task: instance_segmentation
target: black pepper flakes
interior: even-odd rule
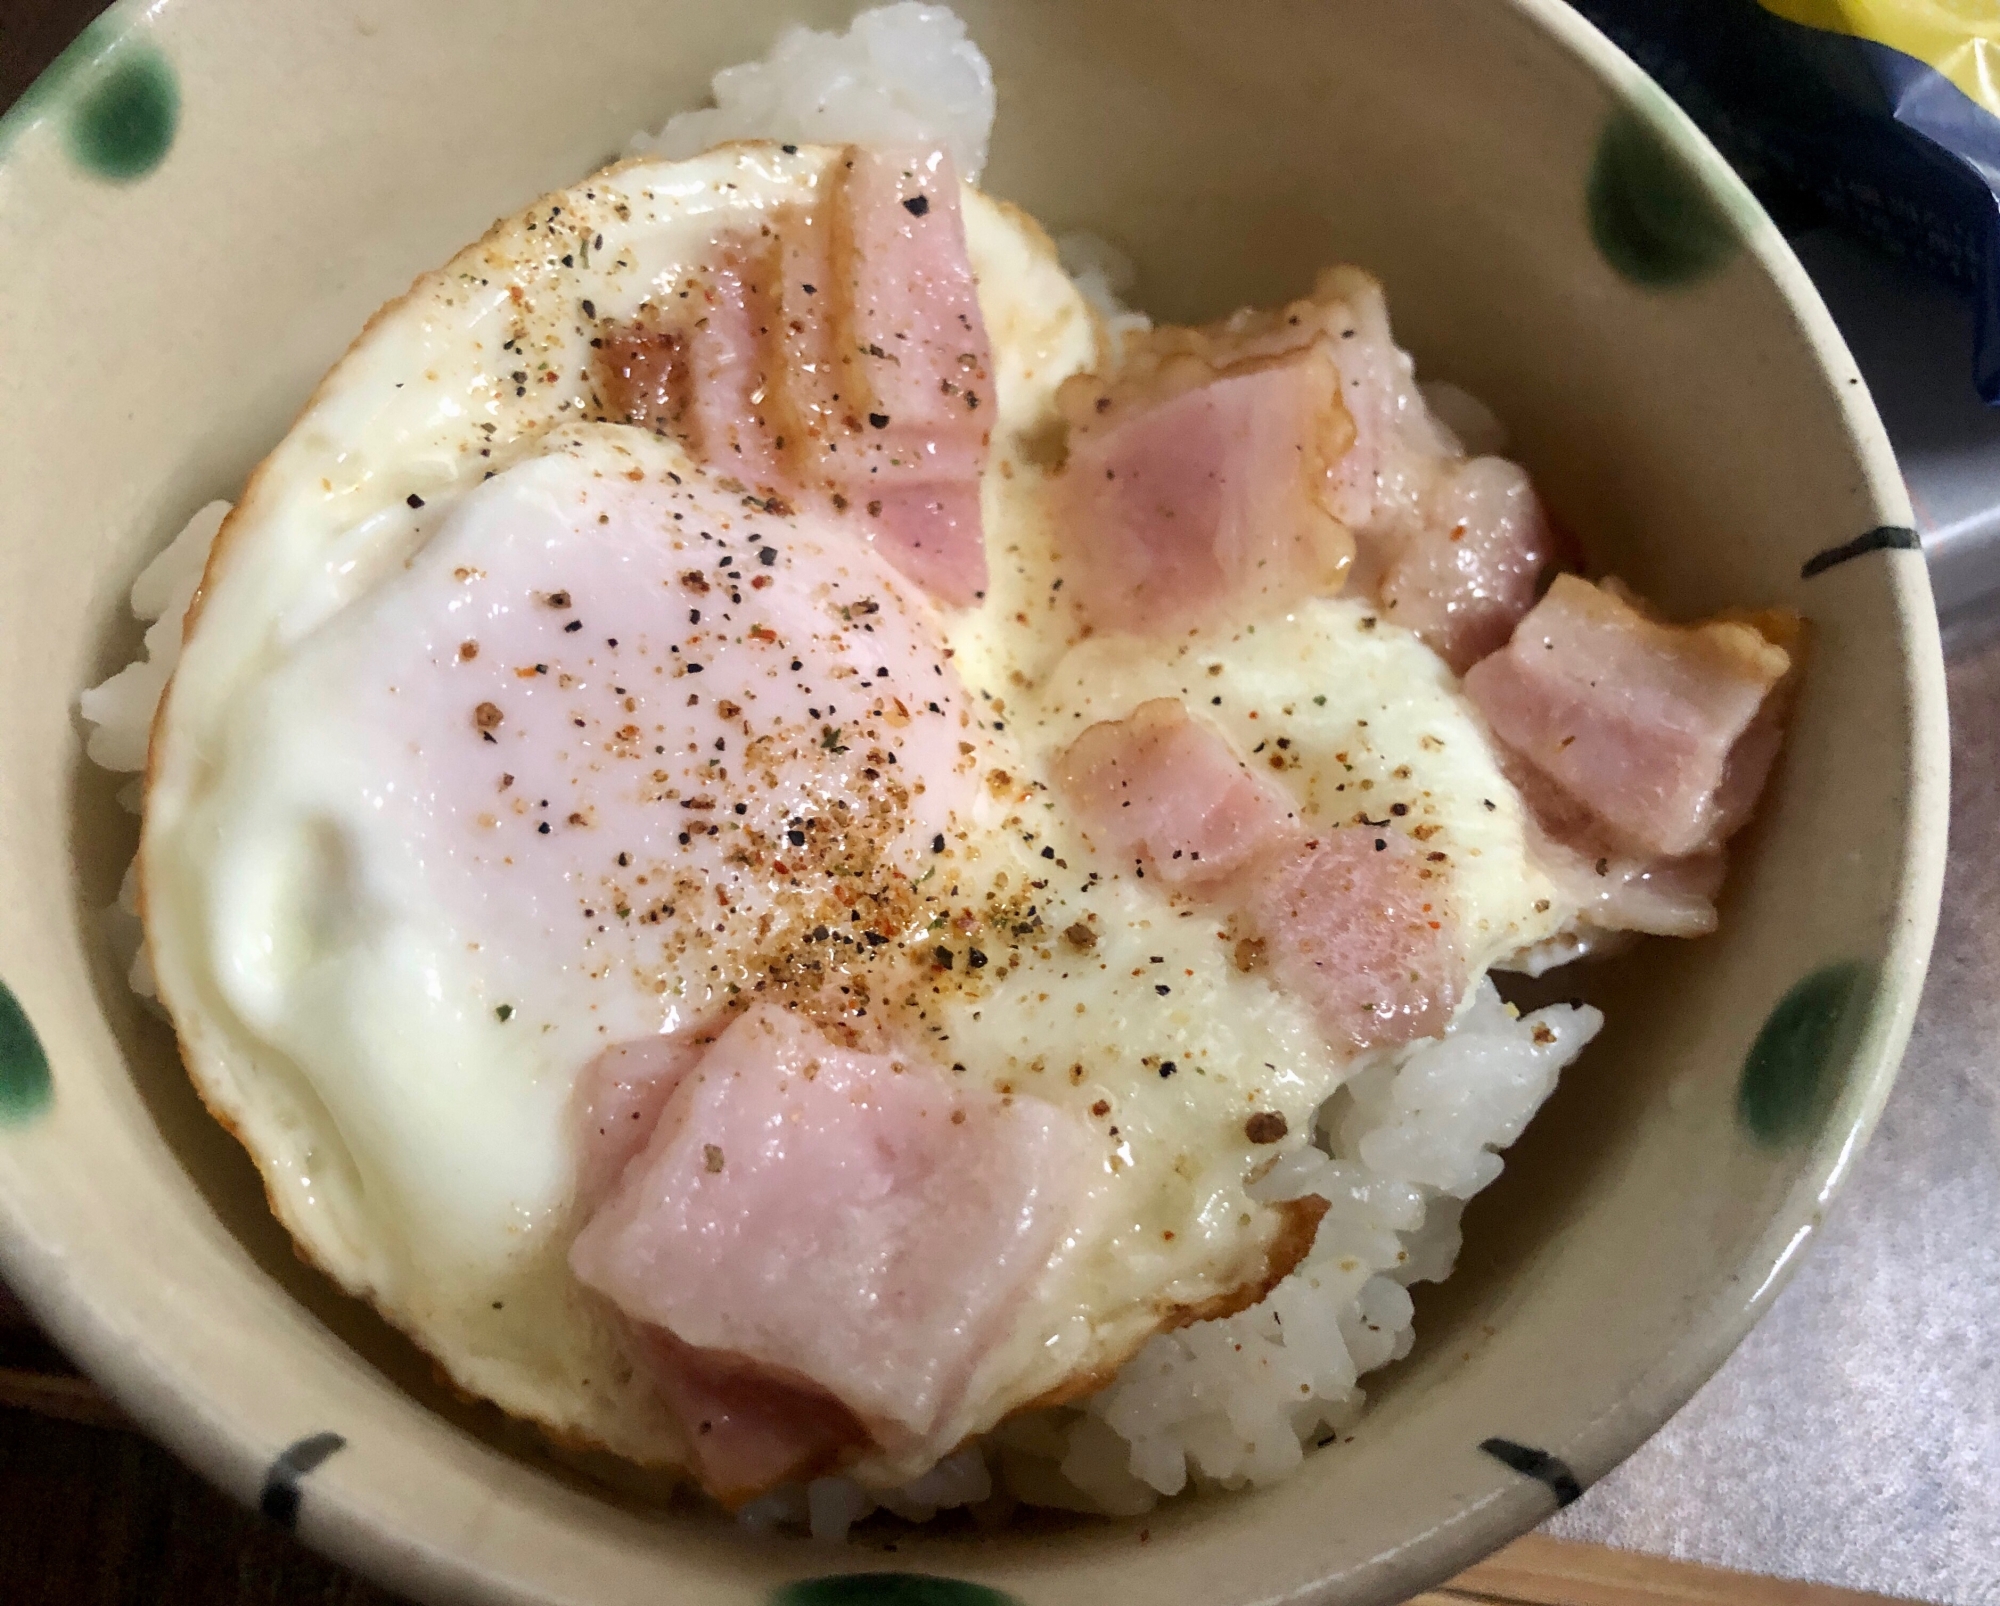
[[[406,498],[407,505],[413,509],[418,509],[425,506],[424,499],[415,493],[410,493]]]
[[[903,207],[914,217],[922,217],[926,215],[929,209],[929,200],[927,196],[919,194],[905,199],[902,203]]]
[[[1245,1123],[1245,1136],[1252,1144],[1265,1145],[1281,1141],[1288,1133],[1288,1123],[1282,1112],[1264,1111],[1251,1115]]]

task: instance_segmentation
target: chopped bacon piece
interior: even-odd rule
[[[762,1004],[732,1022],[669,1097],[648,1147],[572,1244],[575,1274],[638,1322],[665,1330],[681,1343],[790,1386],[818,1391],[854,1414],[878,1442],[905,1443],[934,1429],[999,1335],[1007,1310],[1040,1272],[1063,1233],[1073,1226],[1101,1157],[1086,1125],[1041,1101],[962,1088],[935,1066],[912,1057],[844,1049],[783,1009]]]
[[[1648,858],[1677,858],[1713,850],[1746,821],[1775,756],[1781,735],[1774,693],[1787,676],[1791,656],[1750,624],[1714,621],[1684,628],[1649,619],[1614,590],[1563,575],[1517,629],[1509,645],[1472,668],[1464,689],[1503,742],[1597,822],[1612,843]]]
[[[842,335],[849,355],[854,427],[841,458],[828,467],[851,505],[868,513],[867,534],[903,572],[949,603],[971,604],[986,588],[986,568],[980,521],[979,484],[990,436],[992,359],[966,245],[956,174],[943,149],[874,151],[849,147],[844,194],[850,266]]]
[[[1170,884],[1239,902],[1262,958],[1281,985],[1307,1000],[1331,1040],[1359,1051],[1442,1032],[1464,987],[1463,961],[1446,927],[1442,873],[1413,840],[1389,828],[1342,827],[1308,842],[1282,790],[1245,769],[1221,735],[1190,717],[1176,699],[1157,699],[1119,720],[1092,726],[1060,757],[1056,778],[1093,840],[1119,856],[1145,856],[1149,872]]]
[[[1449,1022],[1465,984],[1465,963],[1445,922],[1442,883],[1415,842],[1392,829],[1351,826],[1336,829],[1306,846],[1256,886],[1246,912],[1263,937],[1267,959],[1275,978],[1310,1004],[1329,1039],[1361,1051],[1441,1033]]]
[[[1345,589],[1377,600],[1390,618],[1416,632],[1459,673],[1501,645],[1534,602],[1541,578],[1567,555],[1523,470],[1497,457],[1472,458],[1426,404],[1408,356],[1395,346],[1380,284],[1357,268],[1323,272],[1311,295],[1276,311],[1245,311],[1200,328],[1163,326],[1123,339],[1114,369],[1066,381],[1058,396],[1070,427],[1070,459],[1055,501],[1062,549],[1081,582],[1072,592],[1087,623],[1102,629],[1164,633],[1199,625],[1233,606],[1290,606],[1296,599]]]
[[[854,531],[918,584],[948,604],[970,605],[987,585],[979,493],[993,414],[991,349],[979,310],[954,171],[942,149],[873,151],[849,146],[826,165],[811,203],[773,214],[771,239],[725,236],[700,281],[700,300],[651,310],[600,337],[598,375],[610,417],[678,435],[705,466],[788,501],[809,497],[846,515]]]
[[[691,452],[712,470],[769,491],[783,479],[765,411],[769,372],[766,354],[767,329],[776,316],[773,280],[777,271],[775,252],[727,244],[706,288],[705,316],[691,329],[688,345],[689,397],[684,411],[685,436]]]
[[[776,316],[770,280],[777,270],[775,251],[754,249],[755,243],[726,239],[718,246],[718,257],[689,298],[646,308],[632,321],[608,325],[596,357],[597,380],[610,417],[680,439],[702,463],[720,474],[769,491],[782,477],[766,412],[768,327]]]
[[[661,1327],[643,1329],[640,1348],[668,1406],[687,1431],[694,1472],[706,1492],[731,1509],[771,1488],[833,1471],[844,1451],[866,1445],[869,1437],[850,1411],[820,1390],[785,1381],[744,1359],[688,1346]]]
[[[1115,392],[1101,393],[1073,430],[1057,503],[1062,550],[1076,576],[1078,601],[1091,624],[1116,631],[1170,631],[1185,628],[1243,597],[1286,600],[1337,589],[1352,552],[1351,539],[1325,506],[1328,470],[1352,441],[1352,427],[1340,399],[1339,373],[1323,346],[1309,345],[1279,356],[1207,374],[1197,383],[1153,404]]]
[[[580,1142],[577,1196],[588,1209],[609,1193],[631,1160],[647,1146],[665,1101],[700,1054],[709,1038],[677,1034],[644,1038],[611,1047],[598,1054],[580,1073],[573,1096]]]
[[[1160,698],[1141,705],[1124,718],[1091,726],[1063,753],[1056,770],[1059,785],[1077,809],[1087,834],[1109,851],[1123,857],[1146,856],[1156,876],[1174,887],[1219,882],[1298,840],[1301,833],[1284,792],[1248,771],[1219,733],[1190,717],[1178,699]]]
[[[1557,540],[1525,471],[1505,459],[1478,458],[1444,470],[1422,498],[1422,523],[1408,534],[1384,573],[1378,595],[1387,618],[1413,630],[1459,674],[1502,646],[1535,603],[1539,581],[1558,556]]]
[[[1495,456],[1472,458],[1433,413],[1415,379],[1412,361],[1394,342],[1381,285],[1360,269],[1334,268],[1321,275],[1312,304],[1343,310],[1337,354],[1346,383],[1342,396],[1354,420],[1355,443],[1335,467],[1331,507],[1353,530],[1357,556],[1347,589],[1375,597],[1392,620],[1414,631],[1460,673],[1504,643],[1517,622],[1535,604],[1540,578],[1569,554],[1550,525],[1524,470]]]
[[[1677,937],[1703,936],[1717,928],[1714,901],[1725,877],[1725,856],[1720,848],[1673,858],[1620,844],[1598,818],[1520,756],[1501,749],[1502,766],[1528,810],[1530,853],[1579,912],[1588,948],[1599,952],[1604,932],[1630,932]]]

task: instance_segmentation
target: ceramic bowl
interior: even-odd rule
[[[1786,753],[1727,889],[1721,934],[1557,978],[1605,1007],[1610,1024],[1470,1211],[1457,1277],[1419,1292],[1416,1352],[1371,1384],[1372,1408],[1351,1434],[1273,1490],[1171,1503],[1144,1519],[901,1534],[893,1549],[750,1538],[711,1513],[621,1495],[436,1385],[413,1350],[295,1261],[243,1154],[199,1109],[165,1030],[128,995],[101,928],[136,830],[82,754],[75,694],[126,661],[137,639],[122,599],[136,571],[198,504],[233,491],[374,307],[532,195],[577,179],[702,92],[715,67],[764,52],[783,20],[844,21],[825,0],[490,0],[478,7],[360,0],[124,0],[0,124],[0,484],[0,911],[0,1264],[51,1331],[145,1426],[219,1483],[332,1554],[422,1598],[546,1603],[1016,1600],[1024,1606],[1390,1600],[1444,1577],[1537,1522],[1631,1451],[1689,1395],[1772,1300],[1877,1116],[1906,1037],[1933,929],[1944,844],[1946,717],[1931,599],[1896,466],[1855,366],[1780,234],[1689,124],[1632,66],[1556,0],[1237,0],[964,0],[962,11],[997,68],[1003,111],[987,184],[1059,228],[1090,225],[1133,251],[1149,308],[1182,319],[1298,292],[1322,262],[1354,259],[1378,271],[1419,367],[1488,398],[1561,519],[1605,567],[1683,616],[1734,603],[1796,607],[1812,621],[1811,661]]]

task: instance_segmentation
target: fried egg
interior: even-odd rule
[[[695,1466],[694,1432],[663,1391],[631,1312],[579,1277],[571,1249],[605,1192],[606,1072],[668,1045],[712,1041],[765,1008],[796,1013],[846,1054],[937,1076],[936,1120],[1034,1121],[1062,1136],[1060,1209],[970,1347],[963,1374],[841,1456],[860,1482],[889,1488],[1022,1407],[1087,1392],[1164,1325],[1248,1304],[1303,1253],[1314,1217],[1247,1191],[1368,1059],[1246,950],[1232,919],[1112,850],[1067,807],[1055,774],[1081,731],[1171,696],[1217,731],[1309,830],[1363,821],[1416,845],[1472,975],[1557,934],[1576,914],[1536,866],[1522,804],[1450,670],[1428,645],[1363,602],[1328,596],[1158,640],[1086,632],[1062,595],[1049,492],[1059,386],[1105,360],[1105,333],[1031,220],[965,186],[957,198],[992,364],[978,505],[988,581],[967,607],[941,602],[848,508],[763,494],[738,465],[605,407],[603,342],[715,282],[718,241],[762,238],[822,200],[845,157],[834,147],[754,145],[615,167],[515,215],[376,316],[253,478],[217,543],[154,736],[141,865],[149,952],[195,1085],[260,1166],[275,1210],[312,1262],[419,1342],[457,1384],[553,1431],[652,1466]],[[695,1164],[725,1178],[736,1157],[696,1144]]]

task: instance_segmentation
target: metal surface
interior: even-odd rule
[[[1971,315],[1959,297],[1833,231],[1820,228],[1792,240],[1842,330],[1882,413],[1914,502],[1949,652],[1965,651],[2000,633],[2000,409],[1981,404],[1970,377]]]

